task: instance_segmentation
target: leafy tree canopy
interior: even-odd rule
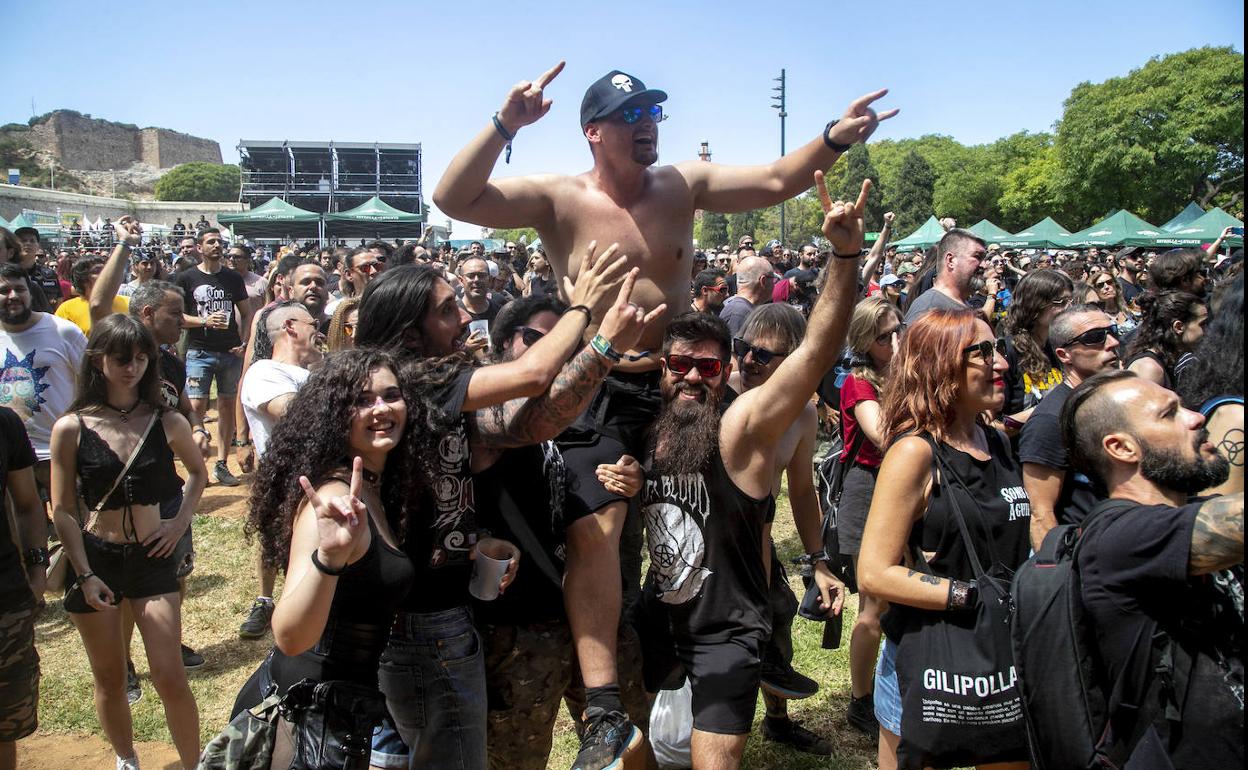
[[[192,162],[176,166],[160,178],[155,187],[155,196],[157,200],[168,201],[237,201],[240,193],[240,171],[237,165],[224,165],[201,162]]]

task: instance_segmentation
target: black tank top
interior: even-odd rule
[[[1163,371],[1163,387],[1173,390],[1175,381],[1174,373],[1171,367],[1167,366],[1164,360],[1158,354],[1151,350],[1143,349],[1130,356],[1123,364],[1124,369],[1130,367],[1135,361],[1146,358],[1154,361],[1160,366]]]
[[[123,509],[131,505],[156,505],[177,496],[182,487],[182,480],[176,473],[173,454],[168,444],[161,418],[158,416],[126,474],[102,506],[105,510]],[[77,415],[80,426],[80,435],[77,450],[77,463],[80,492],[88,508],[92,510],[109,491],[124,466],[126,458],[119,457],[106,442]]]
[[[717,450],[701,473],[668,476],[647,472],[642,501],[651,563],[645,589],[646,601],[666,609],[680,637],[721,642],[742,631],[770,633],[771,621],[766,577],[763,565],[762,544],[763,526],[774,518],[775,497],[756,499],[745,494],[732,482]]]
[[[409,558],[403,552],[385,544],[370,514],[369,521],[371,537],[368,549],[360,559],[349,565],[338,580],[325,628],[320,639],[313,648],[297,656],[287,656],[273,648],[270,673],[282,692],[305,677],[318,681],[347,680],[376,687],[379,660],[389,638],[389,632],[402,601],[414,583],[415,571]]]
[[[967,523],[970,536],[984,569],[995,575],[1001,575],[1001,568],[1011,573],[1030,557],[1030,503],[1022,482],[1020,466],[1000,432],[983,427],[989,448],[990,459],[982,461],[926,435],[922,436],[953,470],[957,478],[948,478],[945,472],[935,476],[927,512],[911,531],[910,544],[934,555],[929,562],[932,572],[938,576],[967,581],[974,580],[975,576],[955,519],[950,498],[955,499]],[[933,471],[937,467],[933,456]]]

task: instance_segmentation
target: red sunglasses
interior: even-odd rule
[[[690,370],[696,368],[700,376],[704,378],[711,378],[719,376],[723,367],[723,361],[716,358],[698,358],[682,355],[669,355],[662,359],[669,370],[679,376],[686,376]]]

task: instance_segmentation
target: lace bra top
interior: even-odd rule
[[[181,489],[183,481],[176,473],[173,454],[169,446],[161,419],[157,418],[125,476],[105,501],[103,510],[124,509],[132,505],[154,505],[175,497]],[[121,457],[92,429],[85,424],[79,414],[80,435],[77,453],[77,462],[80,492],[88,508],[93,509],[112,486],[124,466],[126,458]]]

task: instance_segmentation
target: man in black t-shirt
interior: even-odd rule
[[[58,278],[53,270],[40,262],[40,236],[38,230],[33,227],[22,227],[13,232],[21,247],[21,258],[14,258],[26,272],[27,282],[31,289],[32,299],[32,311],[52,313],[63,299]]]
[[[17,533],[11,532],[9,514],[0,507],[0,765],[15,766],[15,742],[33,733],[37,726],[39,661],[34,642],[35,621],[43,607],[48,558],[45,509],[37,491],[33,469],[36,458],[21,418],[9,408],[0,407],[0,502],[10,497]]]
[[[1088,378],[1102,371],[1119,368],[1117,329],[1112,318],[1096,305],[1076,304],[1063,311],[1050,323],[1049,344],[1062,364],[1063,383],[1053,388],[1039,404],[1022,428],[1018,453],[1023,466],[1023,480],[1031,505],[1031,540],[1033,548],[1038,550],[1047,532],[1058,523],[1079,523],[1104,495],[1093,483],[1084,469],[1071,468],[1061,432],[1060,416],[1062,407],[1074,388]]]
[[[490,292],[491,279],[487,263],[483,258],[470,257],[460,262],[458,269],[458,277],[463,292],[457,303],[470,317],[470,333],[464,344],[466,350],[475,351],[487,348],[489,337],[489,326],[506,303]],[[473,322],[484,322],[485,329],[474,328]]]
[[[229,469],[228,463],[235,437],[237,390],[242,370],[242,362],[254,308],[248,297],[244,281],[237,273],[222,267],[223,246],[220,234],[216,229],[206,229],[198,234],[197,241],[202,260],[200,264],[176,274],[175,282],[184,292],[184,321],[187,328],[187,392],[195,412],[201,419],[206,413],[214,379],[216,380],[219,442],[214,475],[219,484],[236,487],[240,482]]]
[[[1096,679],[1109,704],[1110,742],[1128,744],[1131,735],[1140,734],[1126,766],[1134,768],[1238,768],[1244,765],[1244,500],[1243,493],[1192,500],[1191,496],[1225,481],[1230,465],[1208,441],[1201,414],[1184,409],[1175,393],[1125,370],[1095,375],[1072,392],[1061,417],[1075,466],[1089,468],[1105,485],[1112,501],[1086,521],[1077,562],[1083,607],[1091,621],[1102,669]]]

